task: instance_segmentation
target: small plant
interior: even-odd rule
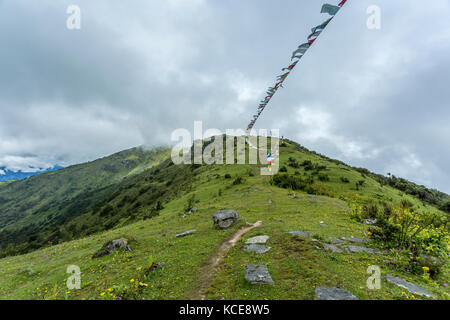
[[[330,180],[329,176],[326,174],[319,174],[318,179],[323,182],[326,182]]]
[[[287,172],[287,168],[284,166],[282,166],[279,170],[279,172],[286,173]]]
[[[231,175],[227,173],[224,175],[225,180],[226,179],[231,179]]]

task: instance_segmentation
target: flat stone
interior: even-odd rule
[[[427,297],[432,297],[429,291],[413,283],[407,281],[399,277],[397,277],[393,276],[389,274],[387,275],[386,276],[386,280],[408,290],[410,293]]]
[[[328,244],[324,243],[323,246],[325,250],[331,251],[337,253],[342,253],[343,251],[343,250],[335,245],[331,244]]]
[[[245,275],[244,278],[252,284],[274,284],[274,281],[273,281],[266,265],[248,265],[245,271]]]
[[[176,234],[175,237],[184,237],[188,235],[192,234],[196,232],[196,230],[191,230],[178,234]]]
[[[320,224],[321,227],[328,227],[328,225],[326,224]]]
[[[342,237],[343,240],[356,243],[366,243],[369,241],[365,239],[353,238]]]
[[[343,289],[335,287],[316,287],[315,290],[315,296],[317,300],[359,300],[359,298],[358,298],[351,293]]]
[[[378,254],[382,253],[380,251],[375,249],[369,248],[362,246],[358,246],[349,245],[345,246],[349,252],[353,253],[366,252],[373,254]]]
[[[246,244],[264,244],[268,241],[269,237],[270,236],[264,235],[260,236],[257,236],[250,238],[246,241]]]
[[[288,231],[289,234],[296,235],[304,237],[312,237],[315,235],[313,234],[301,231]]]
[[[122,238],[118,239],[117,239],[109,241],[104,244],[101,249],[96,252],[92,257],[93,258],[97,258],[114,253],[117,249],[121,249],[125,251],[131,251],[131,249],[129,245],[128,244],[128,239]]]
[[[335,238],[330,238],[329,241],[333,244],[344,244],[345,242],[339,239]]]
[[[269,247],[263,244],[251,244],[244,247],[244,250],[254,252],[260,254],[261,254],[265,253],[271,249],[271,247]]]
[[[230,227],[241,218],[240,214],[238,212],[231,210],[220,210],[213,215],[214,226],[219,228],[222,229],[226,229]]]

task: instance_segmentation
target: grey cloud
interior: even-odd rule
[[[170,142],[170,133],[179,126],[192,130],[194,120],[203,120],[205,128],[245,128],[266,88],[272,85],[281,68],[289,65],[291,52],[305,40],[311,28],[325,21],[328,16],[319,13],[322,1],[302,1],[286,0],[281,3],[267,0],[189,1],[108,1],[104,0],[50,1],[5,0],[0,3],[0,40],[6,44],[0,53],[0,165],[35,165],[29,159],[36,159],[43,165],[78,163],[141,144],[156,145]],[[447,106],[450,93],[446,89],[449,78],[450,8],[447,0],[438,0],[425,4],[421,0],[377,1],[362,0],[349,2],[305,56],[261,116],[256,126],[263,128],[280,128],[283,135],[294,139],[309,148],[356,166],[365,167],[380,173],[390,172],[450,193],[447,165],[450,156],[450,112]],[[80,5],[82,12],[82,28],[78,31],[66,30],[67,6],[74,3]],[[382,30],[366,29],[367,6],[378,4],[382,10]]]

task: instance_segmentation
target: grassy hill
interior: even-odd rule
[[[81,216],[86,216],[96,204],[103,199],[105,193],[108,188],[119,184],[138,173],[151,168],[167,158],[170,151],[166,148],[159,148],[152,151],[147,151],[141,148],[132,148],[98,160],[31,177],[23,180],[4,183],[0,185],[0,246],[2,255],[31,250],[57,241],[73,239],[66,229],[68,223]]]
[[[385,178],[311,152],[291,141],[284,141],[280,150],[281,172],[274,177],[260,176],[258,165],[173,165],[166,150],[150,154],[161,155],[149,170],[136,170],[144,160],[136,161],[137,165],[111,170],[114,177],[106,176],[104,169],[131,158],[146,159],[147,155],[137,156],[137,149],[107,158],[106,162],[89,171],[100,179],[81,174],[76,177],[62,169],[63,178],[58,177],[60,171],[41,177],[34,188],[17,182],[0,186],[1,219],[9,224],[1,233],[26,224],[34,215],[33,223],[39,229],[48,225],[37,225],[52,214],[55,220],[63,218],[63,226],[58,228],[58,235],[50,229],[43,229],[61,243],[51,246],[46,242],[32,240],[41,249],[22,255],[8,256],[0,260],[0,299],[245,299],[312,299],[315,286],[340,286],[362,299],[425,299],[383,280],[381,290],[369,290],[366,286],[368,265],[379,265],[383,275],[388,273],[400,276],[429,290],[434,299],[449,299],[448,281],[450,274],[448,263],[438,266],[427,265],[418,259],[422,253],[447,262],[449,249],[448,214],[439,209],[449,196],[407,182],[408,193],[399,189],[395,178]],[[338,252],[320,250],[331,238],[352,237],[370,240],[366,246],[381,250],[381,254]],[[244,280],[244,272],[247,264],[266,264],[276,284],[268,286],[254,286]],[[220,247],[239,229],[257,221],[262,221],[262,226],[251,230],[225,254],[223,261],[215,268],[211,268],[211,260],[217,256]],[[212,214],[221,209],[237,210],[242,216],[241,221],[224,231],[213,229]],[[130,244],[132,251],[120,251],[94,260],[92,256],[107,241],[122,237],[136,240]],[[245,240],[256,235],[268,235],[271,251],[260,255],[242,250]],[[67,290],[67,265],[78,265],[82,271],[82,285],[80,290]],[[32,197],[21,203],[24,213],[20,219],[13,219],[11,213],[3,214],[13,194],[19,199]],[[315,238],[293,236],[285,231],[299,230],[315,234]],[[376,218],[380,225],[369,226],[361,222],[368,217]],[[194,234],[176,239],[175,234],[196,229]],[[164,268],[149,272],[152,262],[160,262]],[[30,250],[29,239],[25,239],[23,250]],[[39,190],[53,184],[53,192]],[[410,190],[419,190],[428,197],[416,195]],[[91,189],[80,189],[84,182],[91,185]],[[46,205],[55,210],[38,211]],[[74,195],[70,191],[71,186],[78,186]],[[8,246],[12,253],[21,247]],[[424,229],[413,235],[417,228],[423,225]],[[32,190],[41,193],[34,199]],[[93,163],[80,166],[87,169]],[[69,193],[67,200],[59,198]],[[38,198],[41,205],[33,204]]]

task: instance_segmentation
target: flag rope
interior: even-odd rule
[[[284,82],[289,75],[303,56],[313,44],[342,7],[343,7],[347,0],[341,0],[337,6],[329,4],[325,4],[322,6],[321,13],[328,13],[331,17],[320,25],[319,25],[311,29],[312,33],[308,37],[307,42],[302,44],[293,52],[290,65],[282,70],[284,73],[277,77],[277,81],[273,87],[269,87],[265,97],[258,106],[257,113],[255,114],[247,127],[246,134],[246,140],[250,147],[258,149],[258,147],[253,146],[249,140],[250,133],[254,125],[263,111],[279,88],[282,88]]]

